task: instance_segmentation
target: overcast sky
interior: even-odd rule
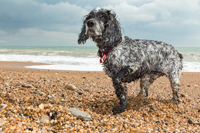
[[[177,47],[200,47],[200,0],[125,0],[103,0],[99,1],[93,0],[61,0],[63,1],[55,0],[0,0],[0,46],[78,46],[77,40],[82,24],[83,16],[87,15],[91,10],[97,7],[101,7],[114,10],[117,15],[121,25],[124,36],[128,36],[134,39],[148,39],[162,41]],[[96,46],[91,40],[86,43],[87,46]]]

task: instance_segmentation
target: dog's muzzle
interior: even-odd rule
[[[100,24],[97,20],[93,19],[89,19],[85,24],[86,28],[86,30],[85,34],[89,36],[90,37],[101,36],[102,34],[102,30]]]
[[[90,20],[87,22],[87,26],[91,28],[92,27],[95,25],[95,22],[91,20]]]

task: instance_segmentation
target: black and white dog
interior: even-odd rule
[[[95,8],[86,16],[84,21],[83,26],[79,35],[78,44],[84,44],[88,38],[92,38],[95,43],[99,49],[98,53],[101,58],[100,62],[103,64],[104,70],[108,76],[112,78],[114,89],[115,87],[115,92],[120,101],[120,105],[116,108],[113,109],[113,114],[117,114],[124,111],[127,105],[127,88],[125,83],[129,83],[136,80],[140,78],[140,84],[141,90],[139,94],[148,97],[148,89],[155,79],[161,76],[166,75],[170,80],[173,93],[173,100],[179,102],[179,98],[178,94],[180,82],[181,71],[183,67],[182,61],[184,57],[174,49],[174,47],[163,42],[156,41],[150,40],[138,40],[140,39],[132,40],[131,38],[122,35],[121,30],[119,23],[116,18],[116,14],[110,10],[105,9],[101,8]]]

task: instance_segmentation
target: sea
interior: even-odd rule
[[[10,61],[27,62],[46,63],[51,65],[44,65],[26,66],[26,68],[40,69],[55,70],[60,70],[81,71],[103,71],[102,65],[101,65],[99,61],[99,57],[97,55],[98,48],[97,47],[89,46],[68,46],[64,47],[0,47],[0,61]],[[178,47],[174,48],[177,49],[182,54],[184,58],[183,63],[183,72],[200,72],[200,47]]]

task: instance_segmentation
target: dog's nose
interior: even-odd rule
[[[87,26],[89,27],[93,27],[94,26],[94,22],[90,20],[87,22]]]

